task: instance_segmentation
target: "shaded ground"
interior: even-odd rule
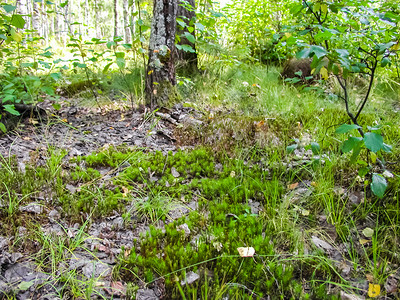
[[[200,195],[194,192],[190,200],[184,204],[176,202],[165,220],[141,220],[134,216],[127,218],[115,211],[106,216],[93,220],[90,214],[82,211],[77,217],[81,222],[65,217],[62,208],[55,206],[50,186],[28,197],[18,209],[19,221],[14,235],[8,235],[6,220],[0,222],[3,233],[0,237],[0,298],[6,294],[14,294],[17,299],[61,299],[74,298],[73,287],[82,288],[86,294],[82,298],[121,299],[136,295],[136,299],[168,299],[164,279],[152,278],[149,285],[126,269],[117,269],[117,257],[123,257],[128,262],[134,245],[149,228],[151,223],[164,232],[164,226],[198,208]],[[209,144],[221,144],[219,149],[226,150],[225,146],[243,143],[265,147],[269,145],[283,147],[287,141],[279,140],[274,131],[276,120],[256,121],[251,120],[241,121],[233,117],[217,118],[208,122],[208,126],[198,127],[205,123],[203,115],[190,108],[176,106],[171,111],[156,112],[156,118],[144,111],[124,111],[114,107],[96,109],[65,107],[41,124],[34,120],[27,120],[16,130],[0,138],[0,153],[6,162],[11,155],[17,156],[19,170],[25,170],[27,165],[44,166],[50,159],[53,149],[65,149],[60,166],[64,172],[69,172],[73,164],[70,160],[110,146],[138,147],[150,151],[175,152],[185,139],[193,143],[198,138]],[[351,290],[356,291],[356,295],[339,290],[336,285],[327,284],[327,290],[333,294],[340,294],[343,299],[365,299],[369,286],[369,278],[364,276],[367,271],[360,265],[356,271],[360,275],[354,276],[353,265],[347,253],[357,251],[354,255],[364,256],[366,251],[363,245],[371,245],[372,239],[361,235],[366,228],[374,228],[374,220],[367,218],[356,224],[356,228],[349,235],[351,245],[338,238],[338,229],[322,211],[311,217],[311,203],[321,191],[315,181],[288,182],[281,178],[277,183],[284,193],[276,195],[282,203],[269,206],[266,197],[254,195],[247,203],[234,203],[230,206],[221,207],[222,223],[226,226],[236,220],[243,222],[250,220],[251,215],[268,217],[279,209],[277,221],[287,222],[283,215],[295,216],[297,226],[304,232],[304,255],[314,258],[321,253],[322,262],[313,261],[305,269],[305,273],[315,272],[313,264],[326,265],[347,281]],[[312,151],[299,146],[288,160],[281,160],[278,167],[261,161],[245,160],[251,170],[252,164],[264,170],[284,167],[286,173],[296,167],[302,168],[313,161],[328,158],[313,155]],[[191,228],[185,223],[176,227],[187,243],[196,245],[203,236],[217,254],[224,245],[206,231]],[[345,202],[342,214],[351,213],[351,207],[362,204],[366,197],[363,191],[335,186],[333,193],[335,202]],[[277,234],[265,243],[276,247],[276,257],[284,259],[298,254],[289,252],[292,247]],[[392,274],[385,279],[385,291],[395,297],[400,276],[399,270],[394,265]],[[110,167],[99,168],[102,178],[97,187],[106,186],[113,175],[123,171],[124,165],[114,169]],[[208,276],[199,271],[189,271],[181,285],[190,284]],[[235,172],[228,170],[224,179],[232,180],[235,192],[230,196],[235,197],[239,190]],[[73,194],[86,184],[85,182],[66,184],[68,192]],[[217,163],[211,173],[223,177],[224,166]],[[213,224],[212,210],[202,211],[206,223]],[[304,292],[311,292],[310,284],[296,274],[303,283],[300,287]],[[149,181],[159,181],[162,177],[148,170]],[[182,176],[175,168],[171,168],[171,175],[176,179]],[[122,280],[130,277],[135,283],[134,288]],[[187,185],[194,176],[190,174],[181,183]],[[295,123],[291,130],[296,137],[299,126]],[[262,177],[262,182],[273,181],[270,177]],[[192,128],[186,132],[178,129],[185,126]],[[242,212],[247,204],[251,210],[247,213]],[[33,264],[40,257],[43,265]],[[263,228],[263,236],[268,235],[268,229]],[[192,136],[188,134],[190,130],[197,132]],[[311,139],[304,134],[301,139]],[[71,277],[60,280],[66,274]],[[249,295],[253,295],[251,290],[245,291]],[[278,281],[273,276],[272,284]],[[6,209],[8,203],[1,203]],[[206,135],[207,129],[213,133]],[[360,237],[364,237],[361,244]]]

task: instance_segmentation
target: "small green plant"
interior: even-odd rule
[[[372,164],[379,162],[380,157],[382,160],[382,152],[391,152],[391,147],[383,142],[383,137],[381,132],[382,126],[378,125],[373,127],[368,126],[369,132],[364,133],[359,125],[353,124],[352,125],[346,124],[342,124],[336,131],[336,133],[345,134],[350,132],[355,129],[361,131],[362,137],[359,137],[350,135],[343,143],[341,149],[344,154],[352,151],[351,162],[356,163],[360,166],[359,172],[359,176],[363,177],[368,174],[372,169]],[[387,187],[387,182],[384,176],[373,172],[371,182],[371,189],[374,194],[380,198],[382,198]],[[369,153],[369,161],[364,161],[359,159],[359,155],[363,149],[367,149]]]

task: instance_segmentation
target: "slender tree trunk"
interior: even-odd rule
[[[165,106],[171,104],[179,99],[176,88],[175,65],[176,50],[175,45],[176,24],[177,4],[177,0],[154,0],[153,17],[150,40],[149,47],[149,58],[147,67],[145,88],[147,104],[153,109],[158,106]]]
[[[39,30],[39,14],[38,3],[34,1],[32,1],[31,16],[31,26],[32,30]]]
[[[186,23],[186,27],[182,28],[179,24],[177,32],[180,37],[179,46],[190,46],[185,49],[178,49],[177,51],[178,61],[177,66],[178,72],[180,71],[184,74],[192,74],[198,71],[198,60],[197,56],[195,43],[188,40],[187,35],[192,35],[195,39],[195,33],[194,29],[191,33],[188,30],[188,26],[195,27],[194,25],[196,16],[195,11],[195,0],[190,0],[186,1],[178,0],[178,8],[177,17],[182,19]],[[185,2],[187,2],[190,6],[186,6]]]
[[[129,20],[130,22],[129,13],[129,1],[127,0],[123,0],[123,15],[124,27],[125,43],[131,43],[131,36],[130,27]]]
[[[114,0],[114,38],[118,36],[118,13],[117,6],[118,8],[117,4],[118,0]]]
[[[85,0],[85,23],[86,29],[85,31],[86,37],[89,37],[89,21],[90,23],[89,18],[89,4],[88,0]]]

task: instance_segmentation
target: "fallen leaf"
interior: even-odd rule
[[[359,239],[359,243],[362,245],[364,245],[370,242],[371,242],[371,240],[365,239]]]
[[[127,258],[130,256],[131,250],[132,249],[125,249],[124,253],[124,257]]]
[[[122,188],[123,192],[122,196],[125,198],[128,194],[129,193],[129,189],[124,186],[120,187]]]
[[[374,280],[374,278],[372,274],[366,274],[366,278],[369,282],[373,282]]]
[[[374,298],[380,295],[380,285],[370,283],[369,285],[368,294],[369,297]]]
[[[363,233],[365,237],[370,238],[373,236],[374,232],[374,230],[368,227],[366,228],[361,232]]]
[[[126,295],[126,287],[122,282],[118,281],[116,282],[111,282],[111,284],[110,288],[104,288],[104,289],[110,296],[114,296],[123,297]]]
[[[178,178],[180,177],[180,173],[177,171],[175,167],[172,167],[171,169],[171,173],[173,177]]]
[[[310,185],[314,187],[317,187],[319,185],[314,181],[312,181]]]
[[[27,137],[23,137],[23,141],[24,140],[28,141],[31,140],[31,138],[26,136]]]
[[[294,190],[299,184],[299,182],[295,182],[297,183],[293,183],[288,186],[288,187],[290,190]]]
[[[255,253],[255,249],[252,247],[241,247],[237,248],[238,251],[240,256],[243,257],[253,257]]]
[[[310,214],[309,210],[307,210],[303,209],[301,212],[302,215],[304,216],[308,216]]]

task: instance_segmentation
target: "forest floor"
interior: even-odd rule
[[[385,201],[375,198],[363,184],[356,180],[357,172],[330,152],[314,153],[309,145],[313,139],[300,122],[282,117],[247,117],[224,109],[201,111],[176,104],[172,109],[153,112],[144,109],[128,110],[115,103],[98,108],[67,104],[55,112],[48,103],[42,103],[49,115],[42,120],[26,119],[13,131],[0,137],[1,188],[0,241],[0,298],[9,299],[251,299],[364,299],[369,296],[392,300],[399,296],[398,287],[400,281],[398,221],[399,213],[398,189],[392,188]],[[287,154],[286,149],[295,136],[298,147],[291,155]]]

